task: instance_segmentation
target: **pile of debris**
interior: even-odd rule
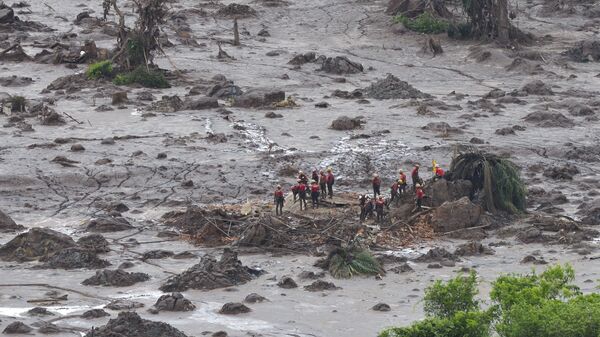
[[[430,98],[433,96],[422,92],[412,86],[406,82],[402,81],[393,75],[389,74],[386,78],[376,82],[364,90],[367,96],[377,99],[421,99]]]
[[[188,337],[184,333],[168,324],[163,322],[158,322],[142,319],[136,312],[121,312],[116,319],[112,319],[105,325],[99,328],[94,328],[85,335],[85,337],[114,337],[118,336],[137,337]]]

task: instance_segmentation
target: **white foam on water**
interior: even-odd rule
[[[80,311],[82,311],[94,308],[101,308],[102,306],[95,307],[87,306],[54,306],[50,307],[44,307],[49,311],[61,315],[68,315]],[[20,308],[12,307],[0,307],[0,316],[17,317],[21,317],[25,316],[26,312],[34,308],[33,306],[31,307]]]
[[[217,313],[223,304],[212,302],[203,302],[196,311],[195,310],[191,317],[195,320],[212,324],[217,324],[225,326],[229,329],[241,331],[247,331],[251,330],[253,331],[274,329],[273,325],[265,321],[247,318],[242,315],[238,317],[219,314]]]

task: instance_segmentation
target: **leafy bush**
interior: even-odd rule
[[[368,250],[345,248],[340,248],[331,255],[329,259],[329,273],[335,278],[349,278],[358,275],[370,275],[383,274],[384,271],[380,264]]]
[[[113,72],[113,66],[111,62],[107,60],[101,61],[96,63],[90,64],[86,72],[88,79],[92,79],[107,78],[111,77]]]
[[[170,86],[168,82],[162,73],[158,71],[152,69],[148,70],[144,65],[139,66],[131,72],[117,75],[113,82],[114,84],[119,85],[127,85],[131,84],[136,83],[148,88],[169,88]]]
[[[394,17],[394,21],[398,23],[402,23],[405,27],[413,31],[428,34],[436,34],[448,31],[448,22],[442,19],[440,19],[428,12],[424,12],[418,16],[414,18],[410,18],[403,15],[399,15]]]
[[[479,311],[479,301],[474,298],[478,294],[477,281],[475,272],[471,272],[468,276],[459,276],[444,283],[438,280],[425,289],[424,306],[424,310],[427,316],[446,318],[450,318],[459,312]]]
[[[415,323],[409,327],[391,328],[385,329],[377,336],[382,337],[486,337],[490,336],[489,329],[491,317],[487,312],[458,312],[450,318],[429,318]]]
[[[414,323],[408,327],[394,327],[383,330],[378,337],[486,337],[490,336],[511,337],[600,337],[600,294],[582,295],[578,287],[572,284],[575,274],[572,267],[558,265],[549,268],[541,274],[507,275],[499,277],[493,283],[490,295],[491,307],[484,311],[479,308],[479,302],[474,298],[477,293],[475,273],[466,276],[459,276],[445,283],[438,281],[425,290],[425,310],[428,318]]]

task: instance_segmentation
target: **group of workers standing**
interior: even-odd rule
[[[335,179],[332,168],[330,167],[325,171],[319,171],[315,169],[312,173],[310,184],[308,176],[302,171],[298,172],[297,184],[291,188],[293,194],[294,202],[300,201],[300,210],[307,210],[307,194],[310,193],[312,208],[319,208],[319,200],[325,200],[326,197],[332,198]],[[372,177],[373,198],[367,195],[361,195],[359,198],[359,204],[361,208],[360,218],[362,222],[375,211],[377,217],[377,221],[382,221],[384,216],[384,207],[390,206],[381,194],[381,190],[382,180],[376,172]],[[398,203],[402,195],[408,193],[407,189],[408,185],[406,174],[400,169],[398,178],[392,183],[389,203],[393,202]],[[423,181],[419,174],[420,165],[416,164],[412,170],[411,175],[417,210],[421,210],[423,200],[425,196],[423,189]],[[274,193],[276,208],[276,214],[280,216],[283,212],[283,206],[285,201],[284,192],[281,185],[278,185]],[[445,174],[444,170],[434,162],[434,180],[443,178]]]

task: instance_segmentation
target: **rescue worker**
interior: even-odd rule
[[[373,200],[371,200],[369,196],[366,196],[366,203],[365,208],[364,219],[368,218],[366,217],[371,217],[373,214],[374,209],[374,205]]]
[[[300,180],[300,182],[304,184],[308,184],[308,178],[304,172],[303,171],[299,171],[298,176],[298,180]]]
[[[291,191],[292,189],[294,203],[296,203],[298,195],[298,188],[300,184],[300,180],[297,180],[297,184],[293,186],[292,185]]]
[[[317,181],[315,180],[313,180],[311,185],[310,188],[311,192],[312,208],[318,208],[319,198],[319,191],[320,187]]]
[[[306,199],[307,195],[307,186],[305,183],[301,182],[300,182],[298,186],[298,192],[300,204],[300,210],[303,210],[303,206],[305,211],[307,208],[307,203]]]
[[[281,185],[277,185],[276,189],[274,193],[274,199],[276,207],[276,215],[282,215],[283,211],[284,200],[284,193],[282,189]]]
[[[366,205],[368,198],[366,195],[360,195],[359,197],[360,215],[360,221],[364,221],[366,216]]]
[[[326,200],[325,199],[327,195],[327,178],[326,174],[322,171],[320,171],[319,181],[320,189],[320,196],[322,200]]]
[[[312,173],[312,179],[313,181],[317,181],[318,183],[319,179],[319,173],[317,169],[314,169]]]
[[[436,181],[440,179],[444,178],[445,173],[443,169],[438,165],[440,164],[435,164],[435,168],[434,170],[435,174],[434,175],[433,180]]]
[[[422,210],[422,202],[425,196],[425,194],[420,184],[417,184],[415,185],[416,189],[416,203],[417,209],[418,211]]]
[[[417,164],[416,164],[413,169],[411,175],[412,180],[414,189],[416,190],[416,185],[418,184],[422,184],[422,181],[419,175],[419,170],[420,166]]]
[[[332,172],[332,168],[330,166],[327,170],[327,186],[329,198],[332,198],[333,196],[333,186],[335,182],[335,178]]]
[[[394,200],[397,204],[399,200],[398,190],[399,188],[399,181],[397,180],[392,184],[391,189],[391,195],[390,202],[394,202]]]
[[[378,174],[375,173],[373,176],[372,183],[374,195],[374,198],[377,198],[378,195],[381,195],[380,189],[381,185],[381,179],[380,179]]]
[[[403,194],[406,193],[407,182],[407,178],[402,169],[401,171],[400,169],[399,174],[398,184],[399,186],[399,193]]]
[[[385,200],[384,200],[383,196],[379,196],[375,203],[375,208],[377,216],[377,222],[381,222],[383,221],[384,213]]]

